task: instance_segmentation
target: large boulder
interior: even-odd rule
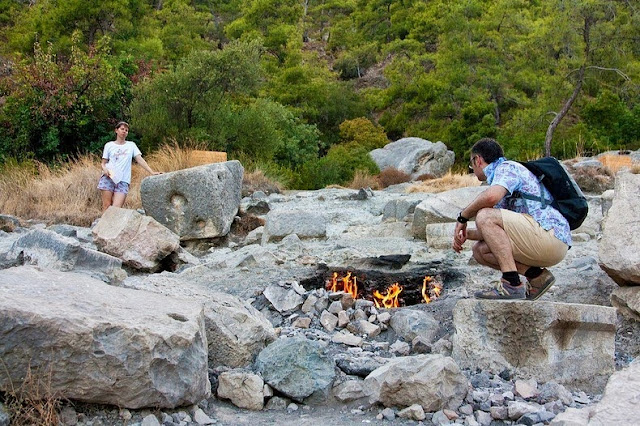
[[[445,408],[455,410],[460,406],[467,393],[468,385],[466,378],[452,358],[439,355],[418,355],[409,357],[399,357],[391,360],[383,366],[376,369],[365,378],[364,385],[365,391],[371,403],[379,402],[388,407],[406,407],[416,404],[421,405],[426,412],[434,412]]]
[[[422,239],[427,239],[426,229],[427,225],[449,223],[455,223],[460,211],[475,199],[486,187],[477,186],[460,188],[437,194],[430,194],[420,203],[415,208],[412,226],[412,230],[414,237]],[[452,240],[452,232],[450,240]]]
[[[142,181],[140,193],[145,212],[180,236],[181,241],[221,237],[228,233],[239,208],[244,170],[239,161],[220,162],[148,177]]]
[[[204,299],[205,313],[205,323],[209,348],[209,363],[211,367],[224,366],[235,368],[247,366],[252,363],[259,352],[276,339],[275,331],[272,325],[264,315],[249,303],[241,300],[237,297],[224,293],[214,292]]]
[[[622,286],[640,285],[640,237],[640,222],[637,218],[637,213],[640,209],[640,174],[626,173],[622,172],[617,175],[613,202],[603,222],[603,231],[599,246],[600,266],[615,282]]]
[[[258,356],[255,363],[256,369],[262,376],[266,383],[283,394],[297,401],[301,401],[313,395],[319,399],[327,397],[335,378],[335,362],[327,356],[319,344],[302,338],[281,338],[264,349]]]
[[[453,357],[461,368],[481,369],[499,373],[506,369],[512,370],[518,378],[532,378],[544,382],[553,380],[566,386],[600,392],[614,369],[614,358],[616,323],[616,312],[614,308],[602,306],[544,302],[500,301],[465,299],[457,302],[454,311]]]
[[[0,379],[0,388],[5,391],[19,387],[29,373],[39,376],[51,392],[60,397],[92,403],[110,404],[133,409],[144,407],[169,408],[197,403],[210,395],[207,362],[207,345],[202,304],[186,300],[112,286],[82,274],[38,269],[29,265],[0,271],[0,357],[4,366]]]
[[[160,269],[162,260],[180,247],[180,241],[178,236],[149,216],[142,215],[136,211],[111,206],[104,213],[93,230],[94,241],[99,250],[121,259],[128,265],[134,268],[146,271],[156,271]]]
[[[122,269],[122,259],[94,250],[83,247],[78,240],[60,235],[53,231],[42,229],[35,229],[20,236],[13,244],[7,255],[8,258],[19,259],[24,263],[62,271],[76,271],[86,273],[107,282],[118,281],[126,278],[127,274]]]
[[[391,167],[402,171],[409,174],[413,180],[422,175],[429,175],[435,177],[440,177],[446,174],[453,164],[455,159],[455,155],[453,151],[448,150],[445,144],[441,142],[433,143],[427,140],[415,137],[408,137],[388,144],[381,148],[371,151],[370,155],[380,170]]]

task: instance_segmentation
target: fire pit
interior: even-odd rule
[[[402,271],[391,271],[383,269],[365,269],[354,267],[323,267],[316,276],[300,282],[306,288],[324,288],[331,292],[341,292],[349,293],[356,299],[365,299],[374,302],[375,306],[381,308],[392,308],[430,303],[443,296],[451,282],[459,279],[459,272],[442,268],[442,264],[437,262],[425,265],[414,265]]]

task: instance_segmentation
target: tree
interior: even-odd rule
[[[61,155],[68,155],[95,149],[103,137],[111,133],[114,117],[121,117],[122,100],[127,97],[128,78],[108,60],[108,39],[101,39],[86,52],[80,46],[80,33],[75,33],[72,38],[71,54],[68,58],[55,55],[50,44],[45,49],[37,42],[34,46],[34,58],[24,60],[17,65],[13,73],[3,78],[2,84],[7,92],[6,101],[0,111],[0,119],[6,130],[0,138],[0,157],[10,156],[22,158],[34,156],[41,160],[49,160]]]
[[[554,113],[554,117],[548,126],[545,138],[545,155],[550,156],[554,132],[561,121],[568,113],[581,92],[588,71],[595,70],[616,72],[621,83],[631,80],[621,70],[615,67],[615,58],[625,46],[613,44],[613,40],[617,38],[618,27],[630,18],[623,7],[617,7],[614,2],[593,0],[584,2],[580,1],[563,1],[559,5],[564,7],[558,15],[563,21],[566,39],[573,40],[573,44],[565,44],[564,49],[571,49],[577,58],[569,62],[574,63],[579,67],[570,71],[567,75],[575,75],[575,81],[573,90],[558,113]]]

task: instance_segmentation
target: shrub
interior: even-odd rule
[[[357,171],[362,170],[372,174],[378,173],[379,169],[369,155],[369,150],[354,143],[333,146],[329,151],[325,157],[307,162],[303,166],[300,170],[300,177],[298,185],[299,189],[317,189],[325,187],[332,184],[345,185],[352,180]]]
[[[34,57],[23,61],[16,65],[14,71],[0,80],[0,89],[6,96],[0,107],[0,119],[5,129],[0,136],[0,161],[10,157],[23,159],[28,158],[51,161],[60,156],[70,156],[93,149],[102,144],[105,135],[113,136],[113,117],[121,117],[124,100],[129,98],[130,82],[120,69],[109,62],[108,39],[102,39],[94,46],[90,46],[88,54],[80,48],[79,33],[74,33],[71,55],[67,58],[58,57],[52,53],[51,45],[45,48],[38,43],[34,44]]]
[[[392,167],[388,167],[381,171],[377,178],[379,184],[383,189],[389,186],[407,182],[411,181],[411,176],[407,173],[398,169]]]

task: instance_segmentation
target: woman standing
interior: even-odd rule
[[[132,159],[135,159],[137,163],[149,173],[153,175],[161,174],[158,172],[153,171],[143,158],[140,151],[135,143],[126,140],[129,130],[129,126],[126,122],[122,121],[115,126],[116,140],[111,142],[106,143],[103,151],[101,167],[102,173],[98,186],[102,194],[102,198],[103,212],[110,206],[122,207],[125,201],[129,190],[129,186],[131,179],[131,171]]]

